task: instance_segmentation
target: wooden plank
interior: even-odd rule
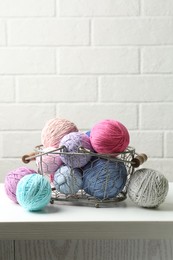
[[[0,223],[0,239],[29,240],[34,240],[38,239],[47,240],[83,239],[96,239],[94,240],[105,239],[107,240],[112,239],[114,240],[119,239],[169,239],[173,239],[173,222],[166,222],[164,219],[163,222],[106,222],[108,221],[102,222],[50,222],[30,222],[26,223],[22,222],[10,223]],[[141,218],[140,214],[138,217]]]
[[[31,240],[15,241],[15,259],[18,260],[69,260],[135,260],[168,260],[173,259],[173,240],[146,240],[142,239],[128,240],[72,240]]]
[[[14,257],[14,241],[12,240],[0,240],[0,260],[15,260]]]

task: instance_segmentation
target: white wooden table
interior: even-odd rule
[[[138,251],[138,257],[134,255],[129,258],[133,248],[139,251],[139,247],[144,249],[144,242],[146,248],[149,244],[159,242],[163,252],[165,250],[165,255],[169,256],[168,260],[173,259],[172,249],[173,233],[173,183],[170,183],[168,195],[165,202],[157,209],[146,209],[135,206],[129,199],[117,203],[112,207],[96,208],[94,206],[88,206],[70,205],[57,202],[53,205],[49,205],[43,210],[39,212],[28,212],[19,205],[15,204],[8,199],[4,191],[4,185],[0,184],[0,241],[10,241],[8,247],[17,254],[23,247],[26,250],[26,242],[29,246],[32,253],[39,250],[39,254],[45,250],[45,241],[49,241],[49,248],[51,242],[51,248],[55,248],[55,240],[57,249],[63,246],[66,253],[71,244],[73,253],[91,249],[99,255],[99,259],[115,259],[112,252],[105,258],[104,253],[109,246],[108,253],[115,249],[118,244],[121,248],[123,242],[126,249],[130,246],[129,252],[127,249],[128,258],[121,256],[116,259],[139,259],[146,260],[155,258],[148,258],[147,254],[140,257]],[[23,249],[15,259],[29,259],[30,256]],[[97,259],[95,255],[86,257],[86,251],[85,252],[85,257],[82,258],[81,253],[75,259]],[[50,258],[50,251],[49,254],[49,260],[56,259],[69,259],[62,254],[62,258],[54,257]],[[102,250],[102,255],[98,250],[98,246],[100,249],[104,246],[105,250]],[[48,259],[43,257],[46,253],[41,256],[34,259]],[[157,259],[168,259],[163,257],[159,258],[156,254]],[[112,245],[110,250],[111,241],[115,241]],[[77,244],[78,242],[78,251],[75,250]],[[37,246],[33,244],[37,239]],[[165,246],[170,249],[166,252]],[[13,259],[15,258],[8,258],[6,254],[6,259]],[[16,250],[14,250],[14,242]]]

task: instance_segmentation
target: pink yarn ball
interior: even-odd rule
[[[55,118],[48,121],[43,128],[41,134],[41,140],[44,147],[59,147],[60,140],[67,134],[71,132],[77,132],[78,130],[77,126],[72,122],[66,119],[56,118]]]
[[[82,147],[91,151],[93,151],[93,149],[90,142],[90,139],[87,134],[80,132],[73,132],[66,135],[62,138],[62,139],[60,143],[60,147],[65,147],[65,152],[74,153],[81,153],[81,151],[79,151],[79,148]],[[73,168],[79,168],[85,165],[90,161],[91,157],[91,155],[89,154],[84,154],[61,154],[61,156],[60,156],[63,162],[67,165]]]
[[[91,130],[90,137],[91,143],[93,147],[96,152],[106,154],[123,152],[127,147],[129,143],[130,139],[130,137],[127,128],[121,123],[115,120],[112,120],[109,119],[101,121],[99,123],[95,124],[93,128]]]
[[[5,184],[5,190],[7,195],[13,202],[18,203],[16,197],[16,190],[18,182],[25,176],[29,174],[37,173],[35,172],[37,171],[28,168],[26,167],[20,167],[16,169],[11,171],[6,175],[5,180],[4,186]]]
[[[42,169],[43,173],[48,174],[54,174],[57,170],[62,164],[63,163],[61,159],[59,154],[49,152],[51,151],[56,149],[52,147],[47,147],[42,150],[43,154],[44,152],[48,152],[50,153],[43,155],[38,157],[36,157],[36,163],[38,168],[41,169]]]

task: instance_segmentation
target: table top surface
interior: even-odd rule
[[[134,222],[161,221],[173,221],[173,183],[169,183],[169,190],[165,202],[161,204],[158,208],[149,209],[140,207],[131,202],[129,198],[121,202],[115,202],[113,205],[108,203],[98,208],[95,207],[95,204],[81,206],[76,200],[73,204],[60,201],[55,201],[53,205],[51,204],[47,205],[43,210],[36,212],[29,212],[19,205],[10,200],[5,193],[3,184],[0,184],[0,207],[1,211],[0,218],[0,223],[5,222],[70,222],[91,222],[100,221],[107,222],[111,221],[116,222]]]
[[[5,193],[4,184],[0,184],[0,207],[1,211],[0,216],[0,230],[1,236],[9,232],[9,236],[14,233],[19,229],[21,234],[23,229],[27,227],[27,232],[29,233],[34,230],[39,229],[38,233],[43,231],[43,227],[48,231],[54,232],[55,228],[65,234],[65,230],[68,231],[75,232],[78,228],[78,233],[84,226],[85,232],[89,232],[90,227],[92,233],[96,232],[93,227],[100,228],[100,233],[103,226],[103,232],[107,231],[113,232],[112,228],[123,226],[124,230],[134,226],[136,230],[143,225],[143,232],[145,232],[145,228],[144,224],[150,223],[152,228],[157,224],[161,227],[160,232],[163,232],[165,225],[173,226],[173,183],[169,183],[169,190],[165,202],[155,209],[150,209],[142,208],[137,206],[127,198],[126,200],[116,203],[112,206],[107,205],[104,207],[97,208],[93,205],[82,206],[77,204],[73,205],[59,201],[54,201],[56,203],[47,205],[42,211],[36,212],[29,212],[24,209],[20,205],[16,204],[9,199]],[[158,225],[157,227],[154,229],[158,229]],[[172,232],[170,228],[170,233]]]

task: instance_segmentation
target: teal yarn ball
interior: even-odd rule
[[[39,174],[29,174],[21,179],[18,183],[16,193],[16,197],[19,204],[24,208],[29,211],[38,211],[42,209],[49,203],[51,199],[51,195],[52,191],[51,186],[48,180],[43,176]]]

